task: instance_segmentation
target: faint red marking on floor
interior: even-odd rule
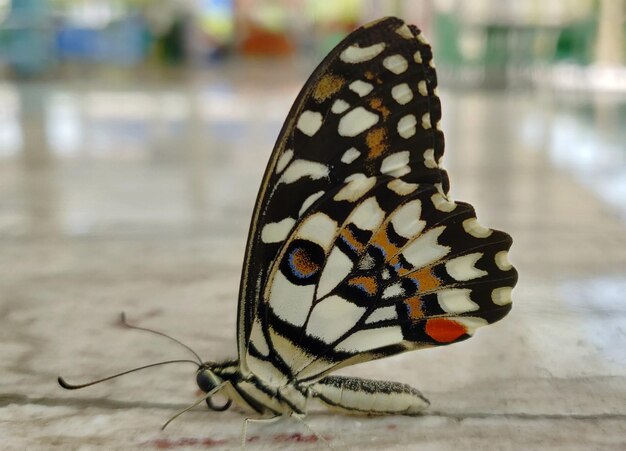
[[[388,426],[387,424],[387,429],[392,430],[393,430],[397,429],[397,425],[395,424],[389,424]]]
[[[224,445],[228,441],[219,439],[205,438],[201,439],[197,438],[182,438],[180,439],[156,439],[146,443],[146,445],[154,447],[158,449],[172,449],[180,447],[184,447],[197,446],[207,448]]]
[[[318,439],[314,434],[309,435],[305,435],[300,433],[293,433],[289,434],[278,434],[273,437],[274,442],[296,442],[313,443],[318,441]]]
[[[248,437],[246,441],[249,443],[251,443],[256,442],[260,440],[260,437],[255,435],[255,436]]]

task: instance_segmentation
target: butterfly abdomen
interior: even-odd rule
[[[428,400],[422,396],[419,391],[405,384],[395,382],[370,380],[353,377],[327,376],[311,387],[312,396],[318,399],[332,409],[346,413],[366,415],[392,415],[396,414],[411,415],[417,415],[430,404]]]

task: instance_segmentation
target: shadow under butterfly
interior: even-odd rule
[[[441,164],[445,138],[439,127],[441,110],[431,49],[418,28],[391,16],[361,27],[350,34],[322,61],[303,87],[289,113],[268,163],[252,216],[240,286],[238,317],[238,359],[217,363],[187,360],[156,363],[192,362],[198,365],[197,384],[207,394],[186,410],[206,400],[210,409],[222,412],[234,402],[254,418],[301,417],[306,414],[308,401],[314,397],[332,409],[348,413],[372,415],[416,415],[430,404],[419,391],[403,383],[328,375],[341,367],[413,350],[456,343],[471,337],[478,328],[502,319],[511,310],[511,293],[518,275],[506,256],[513,240],[505,233],[480,226],[471,205],[448,199],[449,180]],[[119,375],[86,384],[72,386],[59,377],[59,382],[65,389],[81,388]],[[219,394],[228,400],[221,406],[211,399]]]

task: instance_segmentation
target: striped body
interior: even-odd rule
[[[211,375],[217,375],[224,385],[222,394],[232,400],[247,413],[259,417],[271,417],[295,414],[304,416],[307,412],[307,407],[309,399],[316,398],[331,409],[344,413],[376,415],[387,415],[392,414],[415,415],[428,406],[429,402],[415,389],[407,385],[394,382],[370,380],[352,377],[328,376],[313,384],[289,384],[274,388],[253,375],[243,378],[238,360],[211,366]]]

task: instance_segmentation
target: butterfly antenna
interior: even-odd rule
[[[58,378],[58,383],[65,389],[72,390],[79,389],[93,385],[116,378],[130,373],[157,366],[174,363],[192,363],[198,366],[198,363],[192,360],[185,359],[181,360],[172,360],[155,363],[143,366],[129,370],[119,373],[100,379],[90,382],[82,384],[71,384],[66,381],[60,375]]]
[[[124,326],[132,329],[144,331],[152,333],[169,339],[177,343],[192,353],[197,359],[199,364],[202,365],[203,362],[201,358],[192,348],[178,340],[162,332],[130,324],[127,320],[124,311],[121,314],[121,321]]]
[[[163,431],[170,423],[181,415],[192,409],[208,399],[224,387],[224,382],[216,387],[187,407],[181,410],[174,415],[166,422],[165,422],[161,428]]]

